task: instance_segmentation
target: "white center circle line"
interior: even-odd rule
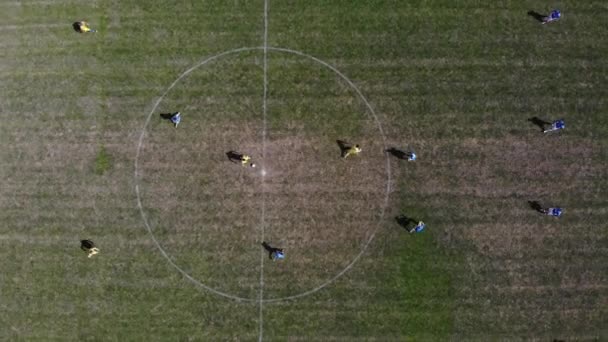
[[[260,47],[244,47],[226,51],[207,58],[183,72],[164,92],[156,101],[147,116],[138,141],[134,165],[135,191],[137,199],[137,205],[145,227],[157,248],[169,264],[194,284],[205,290],[222,297],[240,302],[261,303],[270,303],[296,299],[310,295],[328,286],[352,268],[365,252],[373,240],[381,225],[387,209],[391,190],[392,179],[389,155],[386,156],[386,185],[384,199],[379,217],[375,226],[359,252],[343,270],[316,287],[304,292],[295,295],[273,298],[245,298],[220,291],[205,284],[193,277],[174,262],[158,241],[153,232],[142,204],[142,198],[139,186],[139,181],[141,174],[139,167],[139,159],[144,142],[148,125],[161,102],[172,89],[186,76],[198,68],[222,57],[243,52],[259,50],[280,52],[297,55],[311,60],[331,70],[352,88],[367,108],[367,113],[376,124],[382,140],[383,152],[387,147],[385,134],[380,121],[371,105],[359,89],[352,81],[336,68],[330,64],[315,57],[299,51],[285,48],[264,46]],[[263,168],[261,172],[262,176],[266,176],[266,172]]]

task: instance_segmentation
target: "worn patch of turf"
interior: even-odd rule
[[[96,155],[95,162],[95,173],[99,175],[102,175],[112,168],[112,161],[111,157],[104,146],[101,146],[98,151]]]

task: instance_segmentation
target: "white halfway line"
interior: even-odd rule
[[[264,23],[263,46],[263,102],[262,100],[263,118],[262,145],[262,162],[265,163],[266,147],[267,121],[267,71],[268,33],[268,5],[269,0],[264,0]],[[263,341],[263,325],[264,277],[264,265],[265,253],[264,249],[261,249],[260,255],[260,278],[259,301],[259,336],[258,341]],[[265,209],[266,205],[265,184],[265,173],[262,173],[261,187],[262,193],[261,226],[261,241],[264,242],[265,236]]]

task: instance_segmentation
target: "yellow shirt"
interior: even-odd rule
[[[242,164],[246,164],[250,161],[251,157],[247,155],[243,155],[241,158],[241,160]]]
[[[348,154],[357,154],[361,152],[361,148],[357,147],[358,146],[354,146],[352,147],[348,150]]]
[[[80,28],[81,32],[90,32],[91,30],[91,29],[88,25],[88,23],[83,21],[84,22],[80,22]]]
[[[95,247],[91,248],[87,250],[88,255],[87,255],[89,258],[93,256],[94,255],[99,253],[99,248]]]

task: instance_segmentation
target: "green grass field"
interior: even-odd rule
[[[540,1],[354,0],[146,1],[0,0],[0,340],[220,341],[225,340],[361,341],[528,340],[602,341],[608,339],[608,23],[606,2],[562,0],[552,4]],[[548,120],[564,118],[568,127],[563,132],[545,135],[527,119],[535,116]],[[410,234],[394,220],[399,214],[427,222],[428,229],[420,234]],[[560,219],[540,215],[527,205],[532,200],[565,208]],[[420,160],[410,163],[384,154],[385,147],[415,148]],[[252,169],[230,162],[225,155],[230,149],[250,153],[259,167]],[[563,20],[541,26],[527,11],[546,13],[552,8],[562,9]],[[362,144],[363,153],[342,161],[336,139]],[[271,262],[260,245],[263,239],[286,250],[287,260]],[[94,240],[102,252],[89,260],[78,246],[81,239]],[[86,19],[98,33],[77,34],[70,24]],[[158,115],[179,110],[184,118],[177,129]]]

